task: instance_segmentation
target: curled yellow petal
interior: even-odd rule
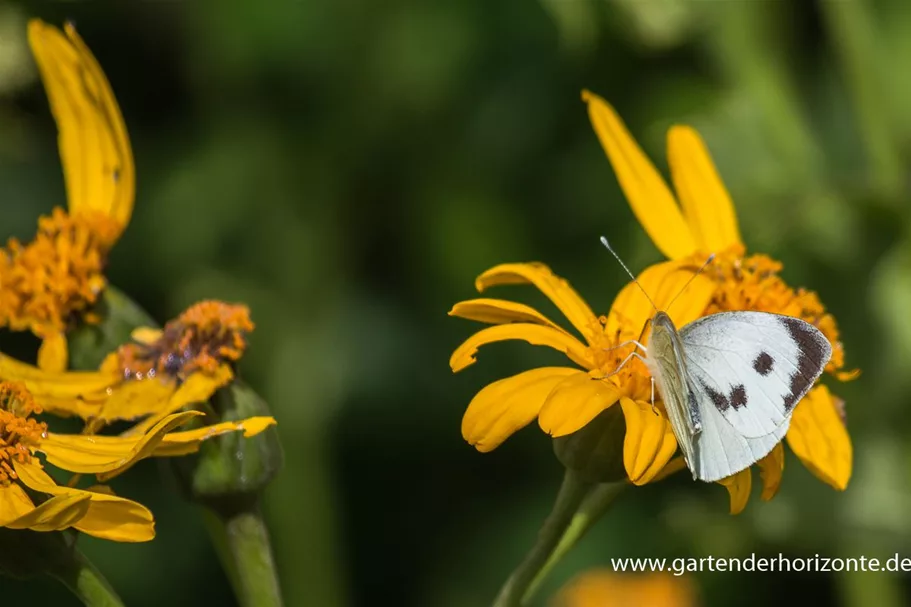
[[[14,467],[19,479],[28,487],[36,491],[53,495],[64,495],[87,496],[89,506],[84,515],[71,526],[84,533],[107,540],[126,542],[137,542],[148,541],[154,538],[154,519],[151,512],[139,503],[112,495],[96,492],[60,486],[39,467],[33,464],[21,464],[17,462]]]
[[[660,174],[633,138],[616,112],[604,99],[587,91],[583,91],[582,98],[588,105],[589,116],[595,131],[613,167],[620,185],[635,215],[658,249],[669,259],[677,259],[685,257],[696,251],[696,243],[673,195]]]
[[[835,398],[823,384],[814,388],[799,402],[794,411],[786,438],[791,449],[811,472],[823,481],[839,491],[846,489],[852,472],[853,452],[851,440],[843,420],[839,414]]]
[[[131,148],[121,113],[108,81],[93,55],[69,23],[64,27],[65,33],[36,19],[29,21],[28,36],[49,100],[59,133],[58,143],[65,177],[70,213],[99,212],[114,220],[121,231],[128,223],[132,212],[135,189],[135,172]],[[111,237],[116,241],[119,232]]]
[[[621,395],[620,389],[609,381],[594,379],[586,373],[579,372],[566,377],[557,384],[548,396],[539,414],[539,424],[542,430],[555,437],[563,436],[574,433],[589,423],[604,410],[616,403]]]
[[[638,486],[652,481],[667,465],[677,449],[677,443],[668,419],[649,403],[622,397],[620,402],[626,423],[626,432],[624,440],[624,464],[630,481]]]
[[[475,354],[480,346],[492,343],[509,340],[523,340],[534,345],[548,346],[565,353],[570,359],[586,369],[593,368],[595,364],[588,349],[579,340],[565,332],[548,327],[529,323],[515,323],[486,328],[472,335],[455,350],[450,359],[450,365],[453,372],[458,372],[476,362]]]
[[[505,300],[482,298],[456,303],[450,311],[449,315],[491,324],[501,324],[521,322],[545,325],[561,331],[564,330],[532,307],[522,304]]]
[[[35,507],[20,485],[12,483],[4,487],[0,487],[0,526],[15,529],[30,529],[34,531],[55,531],[69,528],[85,516],[89,507],[89,497],[81,495],[63,495],[54,497]]]
[[[697,132],[692,127],[676,125],[668,133],[668,159],[675,188],[697,247],[705,253],[720,252],[734,245],[742,245],[735,210],[732,201],[714,165],[704,142]]]
[[[720,484],[726,487],[730,495],[730,514],[735,515],[741,513],[747,505],[749,499],[752,486],[752,481],[751,468],[747,468],[729,477],[716,481]]]
[[[107,389],[118,381],[117,375],[105,372],[52,372],[16,360],[8,356],[0,354],[0,380],[23,382],[35,400],[47,411],[62,415],[78,415],[84,418],[91,417],[98,413],[101,404],[107,397]]]
[[[214,373],[194,372],[176,389],[172,382],[165,383],[170,386],[170,391],[164,396],[157,387],[132,409],[135,414],[130,418],[130,410],[115,406],[110,402],[105,404],[103,416],[107,419],[132,419],[136,417],[149,416],[123,434],[130,436],[144,434],[167,416],[186,407],[207,401],[217,389],[225,385],[233,379],[233,373],[229,365],[223,364],[217,367]]]
[[[68,351],[66,337],[61,333],[53,333],[44,337],[38,352],[38,365],[41,369],[54,372],[61,372],[65,371],[68,365]]]
[[[554,386],[568,376],[578,374],[588,377],[585,373],[576,369],[560,367],[547,367],[524,372],[514,376],[491,383],[480,391],[472,400],[463,416],[462,425],[462,434],[465,440],[482,452],[489,452],[498,446],[510,436],[534,420]]]
[[[706,308],[716,290],[715,282],[703,274],[693,277],[698,267],[686,262],[667,261],[650,266],[637,277],[638,285],[629,283],[623,287],[612,304],[605,329],[605,334],[612,335],[619,332],[621,340],[637,339],[646,322],[654,316],[656,307],[669,315],[678,328],[700,317]],[[645,294],[652,298],[651,303]]]
[[[557,306],[575,328],[587,339],[601,328],[593,312],[586,302],[570,285],[566,280],[554,274],[546,265],[539,263],[512,263],[499,265],[486,271],[476,279],[476,287],[479,293],[492,286],[511,284],[531,284],[536,287]]]
[[[233,432],[243,432],[244,438],[250,438],[277,424],[276,420],[271,416],[250,417],[242,420],[224,422],[191,430],[172,432],[163,437],[162,441],[156,446],[152,455],[157,457],[185,455],[197,451],[201,443],[212,438]],[[111,477],[111,473],[106,475],[99,475],[99,479],[104,480]]]
[[[58,467],[71,472],[93,474],[121,472],[138,461],[152,455],[167,433],[192,419],[203,414],[196,411],[188,411],[169,416],[162,420],[147,433],[141,436],[132,437],[81,435],[72,435],[49,433],[40,443],[39,450],[45,453],[48,462]]]
[[[783,443],[779,442],[770,453],[757,462],[759,469],[763,487],[761,495],[762,500],[767,501],[771,500],[777,493],[780,486],[784,467],[784,454]]]

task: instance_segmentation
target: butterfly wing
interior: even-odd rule
[[[688,464],[695,478],[708,482],[714,482],[730,476],[747,468],[764,457],[784,438],[790,423],[790,416],[770,434],[756,438],[747,438],[738,433],[712,404],[703,401],[701,407],[702,431],[695,438],[693,447],[694,453]],[[690,398],[698,398],[694,392]]]
[[[714,419],[717,433],[705,426],[702,435],[718,435],[722,448],[733,440],[722,428],[721,419],[725,420],[743,439],[764,439],[755,444],[761,452],[772,437],[778,437],[769,445],[769,450],[784,433],[794,407],[813,385],[822,372],[831,355],[831,346],[823,334],[811,324],[796,318],[763,312],[741,311],[709,315],[684,326],[679,332],[683,348],[690,392],[705,422]]]

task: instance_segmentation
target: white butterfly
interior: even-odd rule
[[[831,344],[815,326],[800,319],[772,313],[749,311],[725,312],[702,317],[678,330],[666,312],[657,311],[651,322],[651,332],[647,346],[631,341],[647,353],[644,360],[663,400],[675,437],[694,478],[709,482],[720,480],[747,468],[768,454],[787,432],[794,407],[815,383],[831,357]],[[603,237],[602,242],[614,253]]]

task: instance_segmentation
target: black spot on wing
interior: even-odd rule
[[[713,403],[716,408],[721,412],[726,411],[731,405],[727,396],[716,391],[705,383],[702,383],[702,387]]]
[[[744,385],[741,384],[733,387],[731,393],[728,398],[729,401],[735,410],[739,409],[747,405],[747,396]]]
[[[753,367],[755,371],[764,377],[771,373],[774,363],[773,357],[763,350],[753,362]]]
[[[823,335],[806,323],[795,318],[787,317],[782,317],[781,321],[798,347],[799,355],[797,367],[790,377],[789,393],[784,400],[785,411],[790,411],[812,386],[821,373],[831,354],[831,346]]]

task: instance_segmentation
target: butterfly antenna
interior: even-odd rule
[[[655,310],[657,313],[659,310],[649,295],[641,285],[633,274],[615,251],[613,250],[605,236],[600,237],[601,242],[614,257],[638,287]]]
[[[702,273],[709,264],[713,261],[716,255],[713,252],[706,260],[702,265],[697,272],[693,274],[690,278],[685,284],[677,293],[672,299],[670,303],[668,304],[667,309],[670,309],[671,306],[676,300],[686,289],[693,281],[698,276]]]

